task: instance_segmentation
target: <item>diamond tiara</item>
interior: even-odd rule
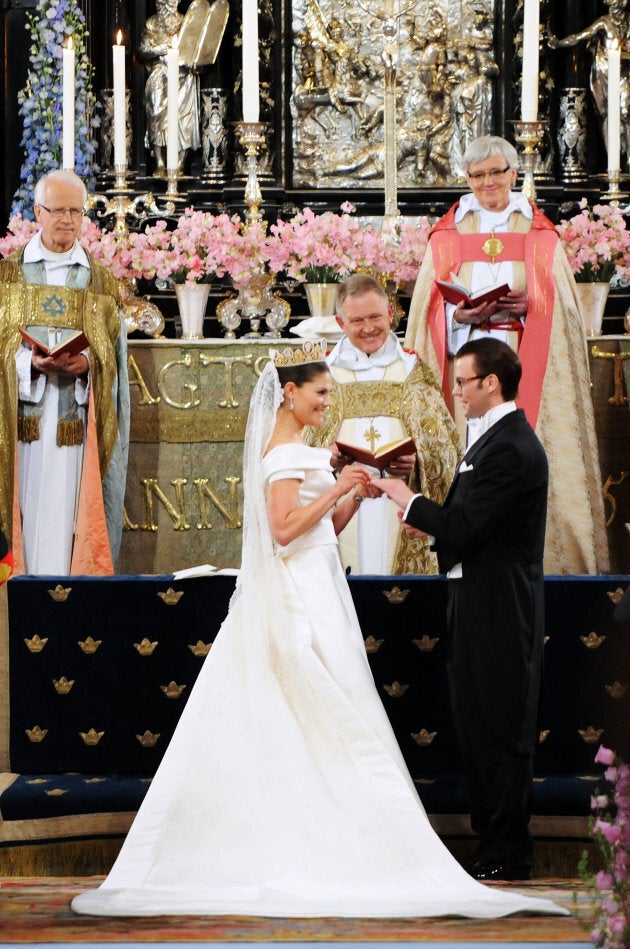
[[[277,367],[297,366],[315,362],[324,362],[326,357],[326,340],[307,340],[300,346],[294,348],[288,347],[282,350],[270,350],[270,357]]]

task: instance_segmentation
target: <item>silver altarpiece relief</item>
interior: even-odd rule
[[[463,177],[462,155],[471,140],[491,131],[495,78],[498,72],[494,47],[495,0],[393,0],[349,0],[341,5],[334,0],[292,0],[292,91],[291,100],[294,186],[328,188],[354,186],[383,188],[385,160],[384,103],[386,71],[392,69],[392,23],[396,23],[394,61],[396,100],[396,160],[398,184],[402,187],[453,184]]]

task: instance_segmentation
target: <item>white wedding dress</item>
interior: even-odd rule
[[[497,917],[513,913],[565,913],[551,902],[485,886],[468,876],[433,832],[415,790],[374,685],[354,607],[340,562],[330,514],[286,548],[272,550],[255,565],[257,600],[252,603],[245,577],[197,680],[171,742],[112,871],[102,885],[73,899],[76,912],[99,915],[228,914],[285,917],[351,916],[372,917],[462,915],[472,917]],[[299,478],[302,505],[314,499],[333,484],[329,450],[291,444],[276,447],[259,463],[264,484],[275,478]]]

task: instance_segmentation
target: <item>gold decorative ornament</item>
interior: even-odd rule
[[[588,726],[586,730],[578,729],[578,732],[585,743],[593,744],[599,740],[604,732],[604,728],[597,729],[592,726]]]
[[[628,475],[628,471],[622,470],[618,478],[608,475],[602,488],[602,495],[605,501],[610,503],[611,511],[605,522],[605,527],[608,528],[615,521],[618,510],[618,501],[610,489],[619,486],[624,483]]]
[[[26,638],[25,637],[24,641],[27,647],[31,653],[40,653],[48,642],[48,638],[40,638],[37,634],[30,639]]]
[[[67,789],[55,788],[53,789],[45,790],[45,794],[52,797],[58,797],[63,795],[67,793]]]
[[[615,606],[618,604],[623,596],[624,591],[620,586],[614,591],[608,591],[607,595]]]
[[[482,246],[482,251],[490,257],[490,262],[494,265],[496,257],[500,255],[504,249],[504,246],[500,239],[495,236],[494,229],[491,229],[491,237],[486,240]]]
[[[544,729],[539,732],[539,736],[538,739],[540,744],[541,744],[546,740],[550,733],[550,729]]]
[[[31,785],[37,785],[49,783],[50,779],[42,778],[34,778],[26,781],[26,784]]]
[[[621,699],[626,695],[628,688],[627,684],[622,684],[617,680],[611,685],[605,685],[605,689],[613,699]]]
[[[594,359],[607,359],[613,361],[614,384],[614,394],[608,398],[608,403],[615,406],[622,406],[627,404],[630,400],[624,393],[624,383],[623,362],[630,358],[630,352],[613,353],[600,350],[598,346],[592,346],[591,353]]]
[[[59,679],[53,679],[52,681],[56,692],[61,695],[65,695],[69,693],[75,683],[75,680],[68,680],[64,675]]]
[[[93,728],[90,728],[88,732],[78,732],[85,745],[92,747],[97,746],[105,733],[104,731],[97,731]]]
[[[409,684],[401,684],[396,680],[390,685],[383,685],[384,689],[389,696],[393,698],[397,698],[402,697],[409,688]]]
[[[548,635],[543,637],[543,644],[545,647],[550,638],[550,636]]]
[[[593,774],[589,775],[578,775],[576,776],[578,780],[589,781],[589,782],[601,780],[601,774]]]
[[[138,653],[142,656],[147,656],[152,655],[154,651],[158,644],[158,641],[150,642],[145,636],[140,643],[133,643],[134,647]]]
[[[88,655],[93,654],[96,652],[102,643],[102,640],[94,640],[92,636],[88,636],[85,641],[78,641],[78,644],[84,654]]]
[[[108,778],[95,776],[90,778],[83,778],[83,783],[88,784],[94,784],[106,782]]]
[[[64,602],[67,600],[72,588],[64,588],[61,584],[57,584],[54,590],[48,590],[48,593],[54,602]]]
[[[191,651],[196,657],[203,657],[207,656],[210,651],[212,647],[212,642],[205,643],[200,640],[198,640],[196,644],[188,644],[188,647]]]
[[[599,636],[592,630],[588,636],[581,636],[580,638],[585,647],[589,649],[595,649],[599,647],[605,641],[606,637],[605,635]]]
[[[390,591],[381,591],[391,605],[398,605],[404,602],[410,591],[408,590],[401,590],[398,586],[394,586]]]
[[[176,605],[184,594],[184,591],[175,591],[173,588],[169,587],[166,592],[158,592],[157,594],[163,601],[167,606]]]
[[[422,652],[431,652],[439,641],[439,637],[432,638],[425,634],[419,639],[413,639],[412,642]]]
[[[373,654],[378,652],[381,646],[384,641],[383,639],[376,639],[371,635],[370,635],[364,639],[365,646],[367,654]]]
[[[160,688],[163,693],[170,699],[179,698],[186,687],[186,685],[179,685],[172,680],[167,686],[161,685]]]
[[[160,733],[153,733],[147,729],[142,735],[138,734],[137,733],[136,738],[140,744],[144,747],[151,748],[155,746],[160,737]]]
[[[302,346],[292,348],[288,347],[282,350],[270,350],[270,357],[277,367],[296,366],[314,362],[322,362],[326,360],[326,340],[306,340]]]
[[[534,777],[533,780],[534,783],[543,783],[546,779],[547,778],[541,777]]]
[[[30,742],[35,743],[39,743],[43,741],[48,733],[48,729],[43,729],[37,725],[30,729],[24,729]]]
[[[432,744],[438,732],[428,732],[426,728],[422,728],[418,733],[411,733],[411,736],[419,746],[428,746]]]

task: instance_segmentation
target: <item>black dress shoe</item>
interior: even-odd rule
[[[469,871],[471,876],[476,879],[482,881],[510,881],[531,880],[533,877],[532,867],[525,865],[515,865],[487,864],[474,867]]]

